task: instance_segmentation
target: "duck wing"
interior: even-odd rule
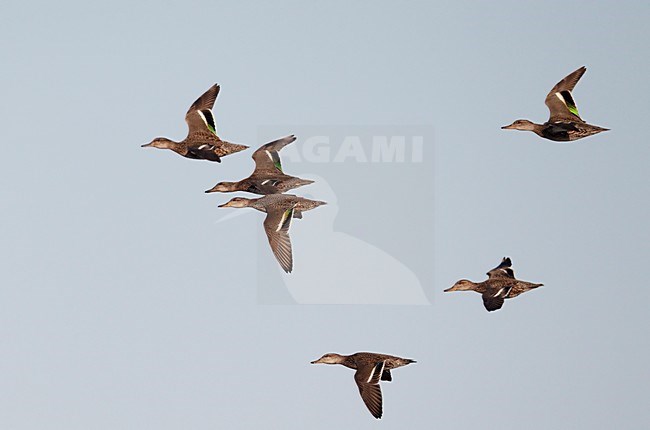
[[[289,234],[289,230],[293,217],[294,207],[288,209],[280,208],[267,208],[267,215],[263,224],[271,248],[278,262],[284,271],[288,273],[292,272],[292,249]]]
[[[279,152],[282,148],[296,140],[296,136],[292,135],[271,142],[264,145],[257,149],[252,155],[252,157],[256,164],[255,172],[268,172],[277,171],[279,173],[283,173]]]
[[[392,377],[391,374],[390,369],[384,369],[381,378],[382,381],[388,381],[388,382],[392,381]]]
[[[484,293],[482,297],[483,299],[484,306],[488,312],[494,311],[500,309],[503,305],[504,301],[504,297],[494,297],[488,296]]]
[[[188,125],[189,129],[188,137],[197,134],[204,134],[208,132],[216,136],[217,130],[212,108],[220,90],[220,86],[216,84],[211,87],[192,104],[186,114],[185,119]]]
[[[487,272],[489,279],[502,278],[515,279],[514,272],[511,267],[512,263],[509,257],[504,257],[499,265],[493,269]]]
[[[500,309],[503,305],[505,299],[510,293],[513,287],[514,283],[510,281],[500,282],[494,287],[489,289],[482,294],[483,303],[487,311],[491,312],[492,311]]]
[[[562,122],[564,121],[583,122],[579,115],[577,107],[571,92],[579,80],[586,71],[586,67],[583,66],[570,74],[556,84],[546,97],[545,102],[550,112],[549,122]]]
[[[201,159],[213,161],[217,162],[221,162],[221,158],[216,154],[215,150],[217,149],[216,145],[208,143],[201,143],[197,144],[191,144],[187,146],[188,152],[188,156],[191,158]]]
[[[382,417],[383,410],[382,403],[382,395],[379,383],[385,367],[385,361],[381,361],[376,363],[372,363],[358,367],[354,377],[360,392],[361,397],[371,414],[378,419]]]

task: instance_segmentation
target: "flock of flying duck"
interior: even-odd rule
[[[313,181],[290,176],[284,173],[279,154],[281,149],[297,139],[292,135],[263,145],[252,154],[256,167],[250,176],[237,182],[220,182],[205,193],[241,191],[264,196],[252,199],[236,197],[218,207],[230,207],[234,208],[251,207],[267,214],[263,224],[270,246],[284,272],[290,273],[293,268],[293,260],[289,229],[293,218],[302,218],[302,213],[327,203],[284,193],[292,189],[313,183]],[[150,143],[141,146],[169,149],[185,157],[220,162],[222,157],[247,149],[248,146],[226,142],[217,135],[215,122],[212,109],[220,89],[219,85],[215,84],[196,100],[190,107],[185,117],[189,129],[187,137],[179,143],[163,137],[154,138]]]
[[[293,218],[302,218],[302,213],[327,203],[284,193],[290,190],[313,183],[313,181],[284,174],[279,154],[281,149],[297,139],[291,135],[263,145],[252,154],[256,166],[251,176],[236,182],[221,182],[205,192],[247,192],[264,196],[259,198],[235,197],[218,207],[250,207],[267,214],[263,225],[271,248],[282,269],[289,274],[293,268],[293,258],[289,230]],[[192,104],[185,116],[189,129],[187,137],[179,143],[161,136],[142,146],[169,149],[184,157],[219,162],[222,157],[245,150],[248,146],[226,142],[217,135],[212,108],[221,87],[215,84]],[[522,118],[500,128],[534,132],[543,138],[555,141],[573,141],[602,132],[608,129],[586,123],[580,116],[571,92],[587,69],[580,67],[556,84],[546,96],[545,102],[550,112],[549,120],[541,125]],[[360,352],[348,356],[332,353],[326,354],[311,364],[338,364],[356,370],[354,377],[362,399],[370,412],[376,418],[381,418],[383,413],[380,381],[392,381],[391,370],[416,361],[379,353]],[[481,294],[484,306],[489,312],[501,309],[505,299],[512,298],[543,285],[519,280],[515,278],[510,257],[504,257],[498,266],[487,272],[488,279],[478,283],[463,279],[444,291],[474,291]]]

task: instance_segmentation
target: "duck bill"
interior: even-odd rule
[[[228,203],[225,203],[217,206],[221,208],[226,207],[230,207],[230,202],[226,202]],[[210,191],[205,191],[208,192]]]
[[[514,128],[513,124],[510,125],[502,126],[501,129],[514,129]]]
[[[150,143],[149,143],[141,145],[141,147],[148,147],[152,146],[152,142]]]
[[[446,289],[442,292],[450,292],[455,291],[453,285],[452,287]]]

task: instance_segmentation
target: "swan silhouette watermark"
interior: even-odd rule
[[[257,233],[257,253],[258,304],[360,304],[427,305],[431,303],[434,274],[433,264],[434,166],[434,135],[432,126],[370,126],[304,126],[288,125],[258,127],[258,146],[291,133],[297,137],[295,142],[283,148],[280,154],[282,171],[286,174],[313,180],[311,184],[292,189],[288,193],[316,200],[327,201],[326,205],[304,214],[303,219],[293,221],[290,228],[294,265],[292,273],[284,273],[272,253],[259,216],[251,222]],[[220,222],[228,221],[231,216],[224,215]]]

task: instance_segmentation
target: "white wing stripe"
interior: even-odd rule
[[[204,115],[202,111],[198,110],[196,111],[203,121],[205,123],[206,127],[208,126],[208,122]]]
[[[369,383],[371,382],[375,374],[376,368],[378,367],[374,366],[373,366],[372,370],[368,379],[366,382]],[[382,364],[381,369],[378,371],[382,374],[385,366],[385,361],[383,361]]]
[[[292,215],[292,211],[286,210],[288,211],[284,211],[279,223],[275,231],[278,232],[280,231],[284,223],[287,219],[287,217],[291,217]],[[289,226],[290,228],[291,219],[289,219]]]

